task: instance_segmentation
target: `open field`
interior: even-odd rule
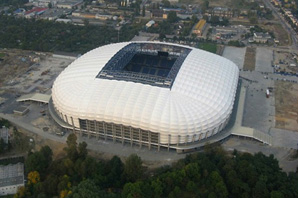
[[[265,29],[269,31],[274,32],[275,38],[279,40],[279,45],[283,46],[287,45],[291,45],[291,39],[289,35],[285,29],[283,28],[281,24],[274,24],[268,23],[270,24],[264,24],[266,25],[261,24],[260,26]]]
[[[263,48],[259,47],[260,48],[256,48],[255,65],[255,71],[269,73],[273,72],[273,66],[272,68],[273,58],[273,52],[272,50],[267,48]]]
[[[288,130],[297,131],[298,133],[298,84],[293,83],[289,82],[280,81],[276,81],[275,84],[276,91],[275,92],[275,107],[276,111],[275,116],[276,124],[276,128],[286,129]]]
[[[199,43],[199,44],[198,48],[203,50],[208,51],[212,53],[216,53],[217,51],[217,45],[213,43]]]
[[[255,66],[256,54],[256,48],[248,47],[247,47],[245,56],[243,69],[245,70],[249,70],[251,71],[255,70]]]
[[[0,85],[6,83],[14,81],[12,80],[14,79],[28,70],[30,66],[40,59],[40,56],[35,53],[35,52],[23,50],[13,49],[2,49],[4,50],[0,50],[0,58],[4,59],[0,63]]]
[[[274,34],[275,38],[279,40],[279,45],[284,46],[291,45],[291,38],[289,34],[287,32],[282,26],[281,24],[273,23],[258,23],[260,24],[256,24],[266,31],[275,33]],[[252,25],[247,18],[242,19],[238,19],[234,18],[230,20],[231,25],[237,25],[250,26]]]

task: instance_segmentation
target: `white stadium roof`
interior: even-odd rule
[[[79,123],[78,118],[82,119],[102,121],[124,125],[160,133],[160,142],[165,144],[168,140],[168,134],[175,138],[170,143],[175,143],[179,134],[182,137],[193,137],[194,134],[204,134],[209,131],[208,137],[212,134],[217,133],[222,126],[227,122],[232,111],[238,81],[239,71],[236,65],[230,61],[222,57],[199,49],[173,44],[165,44],[192,49],[184,61],[177,75],[171,88],[166,88],[145,84],[126,81],[103,79],[96,77],[105,65],[117,52],[131,42],[122,43],[112,44],[97,48],[87,53],[76,60],[65,69],[57,78],[53,86],[52,93],[53,104],[58,111],[63,114],[73,118],[75,127],[79,127]],[[199,140],[199,136],[195,136],[195,140]],[[156,42],[144,42],[153,44]]]

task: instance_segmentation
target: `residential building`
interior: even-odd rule
[[[58,2],[57,5],[58,8],[71,9],[75,8],[77,6],[81,5],[83,2],[83,0],[67,0],[69,1]]]
[[[202,19],[195,25],[193,32],[195,34],[197,34],[197,36],[202,36],[204,29],[205,31],[206,24],[206,20]]]
[[[216,7],[214,8],[213,9],[211,15],[214,16],[224,17],[228,18],[232,18],[233,16],[233,11],[228,8],[222,7]]]
[[[8,128],[7,128],[4,126],[3,125],[1,129],[0,127],[0,138],[2,138],[6,144],[8,144],[9,134]]]
[[[255,34],[254,32],[253,41],[255,42],[262,43],[266,43],[270,38],[271,40],[271,36],[267,33],[256,32]]]

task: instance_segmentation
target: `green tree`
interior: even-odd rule
[[[168,13],[167,20],[168,22],[173,23],[177,21],[178,20],[177,13],[175,11],[171,11]]]
[[[269,197],[269,192],[268,190],[265,182],[261,180],[259,180],[256,184],[254,189],[253,190],[253,197],[259,198],[268,197]]]
[[[139,198],[143,197],[143,194],[141,188],[142,183],[141,182],[137,182],[135,183],[126,183],[123,188],[122,195],[123,198]]]
[[[125,162],[124,172],[125,178],[126,176],[127,181],[134,182],[142,178],[142,177],[144,173],[144,168],[142,165],[142,161],[140,157],[135,154],[131,154],[127,159]]]
[[[209,7],[209,2],[210,1],[206,0],[202,3],[201,7],[202,11],[202,13],[205,13],[206,11]]]
[[[38,171],[38,172],[42,174],[45,173],[46,169],[48,166],[47,160],[46,159],[44,155],[40,152],[30,153],[29,155],[25,162],[26,170],[28,172]]]
[[[145,17],[145,5],[143,5],[142,10],[142,16]]]
[[[59,179],[59,182],[57,186],[58,194],[59,194],[64,190],[68,191],[71,187],[70,177],[67,175],[63,175],[65,176],[61,176]]]
[[[6,126],[4,127],[8,128],[12,125],[11,124],[8,120],[0,118],[0,127]]]
[[[93,176],[97,171],[97,167],[98,165],[95,159],[89,156],[87,156],[85,160],[80,164],[80,167],[79,172],[82,178],[89,178]],[[78,159],[77,161],[79,161]]]
[[[92,180],[88,179],[80,182],[78,186],[72,188],[72,193],[67,197],[72,198],[102,198],[109,197],[113,197],[115,196],[111,193],[106,193],[106,192],[99,189]]]
[[[0,138],[0,154],[3,154],[5,151],[7,146],[2,138]]]
[[[46,178],[43,183],[44,188],[44,192],[48,195],[52,195],[52,196],[57,194],[58,190],[57,192],[57,186],[59,182],[58,176],[53,174],[49,174]]]
[[[270,194],[270,198],[284,198],[284,197],[283,193],[282,193],[278,191],[272,191]]]
[[[45,157],[47,165],[48,166],[51,164],[52,160],[53,153],[51,149],[48,145],[44,146],[40,149],[41,154]]]
[[[65,149],[67,153],[67,157],[73,161],[73,162],[77,159],[79,154],[78,155],[77,146],[77,138],[75,134],[73,133],[71,133],[67,138],[66,144],[67,142],[67,147]]]
[[[163,187],[162,183],[158,177],[157,179],[152,181],[151,183],[151,187],[153,190],[154,196],[157,198],[162,196],[163,191]]]
[[[165,8],[166,7],[168,8],[171,7],[170,1],[166,0],[162,0],[162,2]],[[157,8],[159,8],[158,6]]]
[[[77,137],[75,133],[71,133],[67,138],[67,141],[66,142],[68,147],[75,146],[76,148],[77,144]]]
[[[251,24],[257,24],[258,22],[258,21],[257,17],[253,16],[248,18],[250,19],[249,20]]]
[[[107,184],[110,186],[120,187],[122,183],[122,177],[124,169],[124,165],[121,160],[118,156],[114,156],[106,165],[106,167],[105,169],[107,170],[106,175],[107,175],[106,180],[107,180],[106,183]]]
[[[84,19],[83,21],[85,26],[88,26],[90,22],[89,21],[88,19]]]
[[[78,155],[81,159],[85,159],[87,156],[88,155],[87,144],[84,140],[82,143],[79,143],[78,148]]]
[[[27,194],[28,196],[28,192],[27,192],[25,187],[24,186],[20,186],[22,187],[18,188],[17,192],[14,196],[14,198],[25,198],[26,196]]]

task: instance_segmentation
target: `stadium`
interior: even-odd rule
[[[97,48],[83,55],[68,66],[56,79],[52,88],[52,98],[50,103],[55,114],[60,120],[55,119],[60,125],[82,135],[86,135],[107,140],[111,140],[127,144],[160,148],[164,147],[177,149],[181,145],[193,144],[209,138],[221,132],[227,124],[231,115],[237,89],[239,71],[236,65],[223,57],[195,48],[175,44],[155,42],[127,42],[111,44]]]

